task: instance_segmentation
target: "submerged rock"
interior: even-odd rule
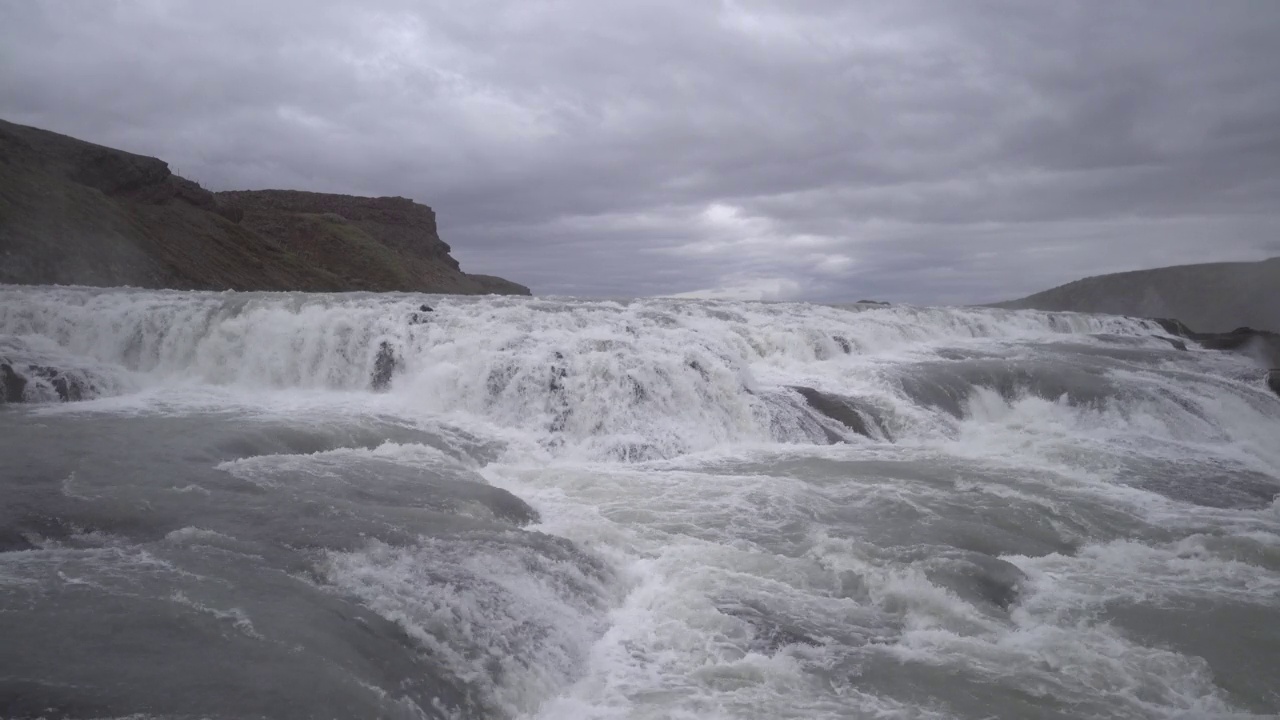
[[[770,611],[761,604],[753,602],[724,600],[717,605],[717,609],[724,614],[741,620],[750,626],[754,636],[749,648],[754,651],[772,655],[788,646],[801,645],[816,647],[824,644],[799,623]]]

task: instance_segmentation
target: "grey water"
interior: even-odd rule
[[[361,294],[205,293],[0,286],[0,362],[22,379],[0,409],[0,718],[1265,718],[1280,715],[1280,406],[1249,357],[1170,343],[1149,320],[1033,311],[656,300],[626,302]]]

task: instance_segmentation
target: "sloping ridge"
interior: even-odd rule
[[[213,193],[173,173],[163,161],[81,141],[44,130],[0,121],[0,283],[77,285],[219,290],[402,291],[466,294],[529,294],[529,288],[500,278],[464,273],[438,234],[433,209],[402,197],[373,198],[282,190]]]
[[[1016,300],[993,304],[994,307],[1099,313],[1158,318],[1177,318],[1197,332],[1225,332],[1242,326],[1280,332],[1280,256],[1262,261],[1183,265],[1089,277]]]

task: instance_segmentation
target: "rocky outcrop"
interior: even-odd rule
[[[404,197],[372,198],[283,190],[214,193],[173,173],[164,161],[97,145],[42,130],[0,121],[0,283],[53,284],[218,290],[397,291],[468,294],[529,294],[529,289],[501,278],[464,274],[437,233],[434,210]]]
[[[84,374],[43,365],[16,363],[0,357],[0,404],[7,403],[41,402],[55,399],[64,402],[79,401],[97,396],[97,389],[92,379]]]
[[[1280,332],[1280,257],[1252,263],[1218,263],[1177,266],[1090,277],[1020,299],[996,304],[996,307],[1113,314],[1140,317],[1177,318],[1198,332],[1224,332],[1242,325]]]
[[[1229,332],[1217,333],[1204,333],[1192,331],[1184,324],[1176,320],[1158,319],[1161,326],[1172,334],[1195,342],[1205,349],[1228,351],[1248,356],[1259,366],[1265,368],[1280,367],[1280,333],[1254,329],[1247,327],[1239,327]]]
[[[1205,349],[1233,352],[1247,356],[1260,368],[1269,368],[1264,380],[1270,390],[1280,397],[1280,333],[1258,330],[1247,327],[1239,327],[1229,332],[1219,333],[1199,333],[1191,330],[1183,323],[1177,320],[1161,318],[1155,320],[1169,333],[1195,342]]]
[[[858,403],[852,399],[822,392],[810,387],[802,386],[787,386],[801,396],[809,407],[818,413],[869,439],[888,438],[888,431],[878,421],[874,413],[865,408],[858,407]],[[828,440],[835,443],[844,441],[838,435],[828,432]],[[877,432],[873,433],[873,426]]]
[[[0,362],[0,403],[6,402],[15,403],[25,401],[25,389],[28,382],[24,376],[16,372],[11,363],[7,362]]]

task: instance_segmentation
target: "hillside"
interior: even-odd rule
[[[172,173],[163,161],[77,140],[47,131],[0,121],[0,283],[50,284],[220,290],[395,291],[470,294],[529,294],[528,288],[499,278],[464,273],[438,234],[433,209],[401,197],[372,198],[281,190],[215,193]]]
[[[1241,326],[1280,332],[1280,256],[1263,261],[1248,263],[1219,263],[1176,266],[1091,277],[1076,281],[1017,300],[997,303],[995,307],[1105,313],[1144,317],[1177,318],[1197,332],[1225,332]]]

